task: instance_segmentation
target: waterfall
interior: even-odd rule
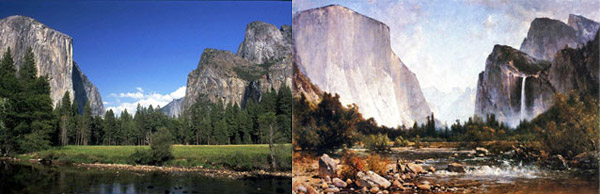
[[[520,115],[520,119],[523,120],[525,119],[526,113],[525,114],[526,110],[526,99],[525,88],[526,80],[527,76],[524,76],[522,80],[521,97],[520,102],[521,100]]]

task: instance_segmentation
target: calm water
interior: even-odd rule
[[[419,159],[424,160],[423,166],[432,166],[438,171],[422,176],[418,181],[426,181],[448,187],[452,187],[467,188],[467,193],[552,193],[556,194],[561,193],[575,193],[579,194],[600,193],[598,172],[582,171],[578,170],[558,171],[540,168],[534,165],[523,164],[521,162],[492,157],[466,157],[466,152],[460,153],[458,157],[451,157],[456,151],[444,149],[433,150],[403,150],[395,152],[389,156],[392,160],[399,159],[405,159],[412,160]],[[444,170],[448,164],[454,162],[466,164],[467,168],[467,173],[455,173]]]
[[[157,172],[143,173],[127,171],[90,169],[65,166],[49,166],[25,164],[0,161],[0,193],[4,194],[9,193],[123,193],[237,193],[242,194],[275,193],[291,193],[291,178],[251,178],[240,180],[235,180],[215,178],[211,178],[192,173],[169,173]]]

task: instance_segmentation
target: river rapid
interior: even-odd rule
[[[510,160],[495,156],[489,156],[479,157],[473,156],[475,151],[469,150],[462,151],[451,148],[428,148],[418,149],[409,148],[405,149],[394,149],[392,153],[387,155],[388,159],[395,162],[397,159],[410,161],[419,160],[423,161],[422,166],[426,168],[433,166],[437,171],[423,175],[417,180],[422,182],[426,181],[433,184],[438,184],[450,188],[455,187],[457,193],[529,193],[560,194],[575,193],[579,194],[600,193],[599,186],[598,172],[583,171],[575,169],[565,170],[552,170],[544,168],[531,164],[525,164],[519,161]],[[445,170],[449,164],[454,162],[461,163],[466,165],[466,172],[462,173],[450,172]]]

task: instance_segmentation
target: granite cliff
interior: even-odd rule
[[[230,103],[244,106],[246,101],[250,99],[260,100],[260,94],[272,90],[279,90],[280,87],[287,87],[291,86],[292,74],[292,69],[291,60],[292,56],[291,47],[291,27],[285,25],[278,29],[273,25],[258,21],[247,24],[244,41],[240,45],[236,54],[228,51],[213,49],[205,49],[202,54],[196,70],[189,72],[186,89],[186,94],[183,100],[181,111],[189,109],[196,101],[200,97],[205,97],[214,102],[221,100],[225,104]]]
[[[380,124],[392,127],[404,124],[410,127],[415,121],[423,122],[426,116],[432,113],[423,95],[418,81],[416,77],[393,52],[390,46],[389,27],[381,22],[358,13],[342,6],[333,5],[299,12],[293,18],[294,63],[298,65],[298,70],[316,86],[326,92],[339,94],[342,104],[356,104],[365,118],[373,117]]]
[[[552,104],[552,96],[556,93],[565,93],[573,91],[595,95],[598,95],[599,60],[598,51],[598,23],[580,16],[570,15],[568,25],[559,21],[546,18],[535,19],[532,23],[527,36],[523,42],[520,51],[508,46],[496,45],[486,61],[485,70],[479,74],[475,110],[475,114],[483,117],[487,114],[495,114],[498,119],[507,123],[512,126],[516,126],[523,119],[531,119],[548,109]],[[595,35],[590,37],[590,33]]]
[[[27,48],[31,47],[34,53],[38,76],[48,76],[51,89],[51,97],[55,106],[58,103],[66,92],[71,93],[71,98],[79,104],[81,112],[87,100],[89,100],[94,115],[100,115],[104,113],[104,107],[98,90],[83,73],[73,60],[73,41],[71,37],[53,29],[29,17],[16,15],[5,18],[0,21],[0,53],[5,52],[10,47],[15,64],[18,70],[22,62],[23,57]]]

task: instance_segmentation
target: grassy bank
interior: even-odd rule
[[[258,170],[270,170],[269,165],[269,152],[268,145],[260,144],[252,144],[250,145],[174,145],[172,150],[175,159],[166,163],[165,166],[182,167],[200,167],[214,169],[229,169],[241,171]],[[130,156],[137,149],[149,149],[149,146],[64,146],[62,147],[56,147],[46,150],[28,154],[23,154],[16,157],[20,159],[48,159],[66,163],[94,163],[117,164],[135,164],[131,160]],[[291,144],[278,146],[276,157],[277,163],[280,171],[291,170],[292,151]]]

